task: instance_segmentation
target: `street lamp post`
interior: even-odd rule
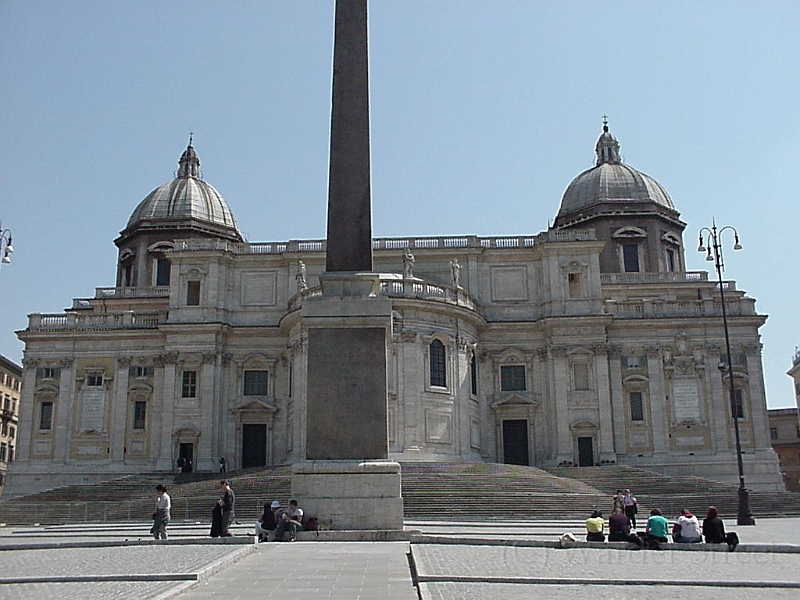
[[[9,228],[3,229],[2,226],[2,221],[0,221],[0,254],[2,254],[2,259],[0,259],[0,264],[7,264],[11,263],[11,259],[10,254],[14,252],[14,249],[12,245],[12,232]]]
[[[741,246],[737,230],[731,226],[724,226],[718,229],[716,223],[712,220],[712,228],[704,227],[700,229],[698,251],[707,253],[706,260],[714,262],[717,273],[722,311],[729,385],[729,399],[734,425],[738,472],[739,480],[737,525],[754,525],[755,521],[750,511],[749,496],[745,483],[739,425],[739,407],[736,401],[732,360],[729,331],[724,293],[724,287],[722,274],[724,269],[724,262],[720,238],[724,231],[731,231],[734,236],[733,250],[741,250]],[[720,371],[724,371],[724,364]]]

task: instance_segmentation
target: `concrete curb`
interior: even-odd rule
[[[626,542],[589,542],[576,540],[573,545],[564,549],[558,541],[526,540],[444,536],[415,534],[411,536],[410,544],[438,544],[442,545],[535,547],[563,549],[567,550],[583,548],[600,549],[656,551],[644,549]],[[800,554],[800,545],[788,544],[739,544],[733,551],[739,553],[745,552],[756,553],[795,553]],[[661,545],[661,551],[720,552],[729,552],[728,546],[724,544],[686,544],[668,543]]]
[[[531,577],[481,577],[459,576],[423,576],[418,576],[418,582],[422,584],[433,583],[475,583],[508,584],[553,585],[598,585],[621,586],[676,586],[746,588],[769,588],[800,589],[800,582],[774,582],[764,581],[686,580],[664,579],[611,579],[589,578],[553,578]]]
[[[252,536],[232,536],[224,538],[183,538],[162,540],[148,539],[124,540],[116,540],[72,541],[68,540],[44,542],[24,542],[12,544],[0,544],[0,551],[56,549],[135,546],[192,545],[212,545],[255,546],[256,538]]]

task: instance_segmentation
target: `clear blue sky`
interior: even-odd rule
[[[759,312],[770,315],[762,335],[769,407],[794,406],[792,382],[785,374],[799,339],[800,278],[796,277],[797,173],[800,162],[800,1],[549,2],[528,0],[371,0],[370,23],[374,235],[379,236],[472,234],[485,235],[534,234],[547,228],[572,177],[591,166],[604,112],[627,163],[653,176],[666,187],[688,225],[684,236],[690,271],[710,267],[695,250],[698,228],[716,222],[738,227],[745,249],[726,253],[726,276],[757,299]],[[333,21],[333,0],[278,1],[0,0],[0,218],[14,233],[14,261],[0,270],[0,353],[19,362],[22,348],[13,331],[26,327],[28,312],[59,313],[76,297],[92,297],[95,287],[114,285],[116,249],[112,242],[141,198],[172,177],[191,130],[205,178],[224,195],[249,241],[324,238]]]

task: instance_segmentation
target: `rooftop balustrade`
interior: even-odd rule
[[[549,230],[536,235],[481,237],[472,235],[466,236],[413,237],[393,238],[377,238],[372,241],[373,250],[434,249],[452,249],[463,248],[486,249],[528,248],[547,242],[595,241],[596,237],[594,229],[561,231]],[[326,252],[326,240],[293,240],[285,242],[270,242],[236,243],[219,240],[188,239],[176,241],[174,251],[226,251],[236,254],[272,254],[322,252]]]

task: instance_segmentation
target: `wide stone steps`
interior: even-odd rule
[[[652,507],[658,507],[669,517],[675,517],[684,506],[702,515],[709,504],[717,506],[723,516],[730,518],[737,513],[737,487],[692,477],[669,477],[639,469],[617,466],[557,469],[552,472],[521,466],[478,463],[403,463],[402,480],[405,518],[414,520],[585,519],[595,508],[609,515],[615,490],[628,487],[637,495],[642,521]],[[154,473],[133,475],[100,484],[62,488],[23,498],[0,501],[0,524],[138,521],[149,519],[153,510],[155,485],[162,482],[168,486],[173,505],[173,521],[209,522],[214,502],[219,497],[218,482],[223,477],[229,479],[237,497],[236,519],[242,523],[250,523],[258,517],[264,504],[276,499],[286,506],[291,493],[290,467],[281,466],[222,474],[211,473],[176,474]],[[752,512],[756,516],[800,515],[800,493],[751,493]]]

